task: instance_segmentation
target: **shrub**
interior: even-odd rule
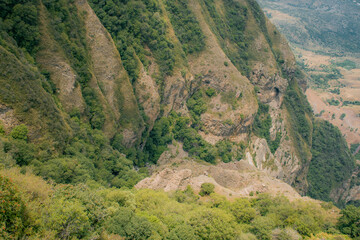
[[[215,186],[211,183],[204,183],[201,185],[201,189],[199,193],[201,197],[202,196],[209,195],[214,192],[214,190]]]
[[[216,96],[216,90],[212,88],[209,87],[205,92],[208,97]]]
[[[10,137],[11,135],[14,139],[25,140],[26,142],[27,138],[28,132],[28,127],[27,129],[26,125],[22,124],[21,125],[15,126],[12,130],[10,134]]]

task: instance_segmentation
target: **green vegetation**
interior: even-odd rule
[[[188,5],[188,0],[170,0],[165,2],[168,10],[170,14],[170,19],[175,31],[176,35],[181,43],[184,51],[188,54],[199,52],[203,50],[205,46],[205,38],[199,25],[199,24],[194,15],[191,11]]]
[[[152,55],[156,60],[163,75],[171,75],[175,64],[174,47],[166,35],[166,24],[160,16],[161,11],[158,2],[154,0],[146,1],[136,0],[126,1],[114,0],[110,1],[98,0],[91,0],[90,3],[102,23],[110,33],[114,40],[123,62],[123,64],[129,75],[131,80],[134,81],[139,77],[139,64],[135,57],[138,57],[145,67],[149,65],[149,61],[147,56]],[[181,29],[177,27],[177,31],[180,35],[180,41],[188,42],[199,35],[196,33],[192,34],[183,33]],[[196,24],[191,16],[183,21],[192,23],[193,30],[197,30]],[[178,13],[181,15],[187,13],[187,7]],[[190,49],[195,50],[197,46],[189,45]],[[147,51],[146,47],[150,48],[151,52]],[[160,85],[164,84],[161,81]]]
[[[340,117],[340,120],[343,120],[345,118],[346,114],[344,113],[342,113]]]
[[[88,48],[86,44],[86,34],[82,17],[76,8],[75,3],[68,1],[58,1],[44,0],[43,2],[47,9],[51,18],[50,23],[51,29],[56,41],[61,45],[70,61],[72,68],[77,72],[77,81],[81,86],[82,94],[88,108],[86,110],[91,126],[97,129],[102,129],[105,121],[105,116],[103,112],[103,106],[101,105],[99,97],[93,88],[89,87],[89,81],[91,80],[92,76],[90,69],[91,65],[89,58]]]
[[[328,122],[320,120],[316,120],[314,124],[314,129],[312,139],[312,147],[311,152],[313,157],[310,163],[309,170],[307,178],[309,183],[309,195],[314,198],[326,201],[330,201],[330,192],[337,187],[339,187],[342,182],[350,177],[354,168],[355,164],[354,160],[340,131]]]
[[[208,97],[211,97],[216,96],[217,92],[216,94],[216,90],[210,87],[206,89],[205,92]]]
[[[271,115],[270,117],[269,110],[269,105],[264,104],[260,102],[259,103],[259,108],[254,120],[253,127],[254,134],[258,136],[258,137],[265,138],[272,153],[276,153],[275,152],[279,146],[281,138],[281,132],[277,132],[275,140],[271,140],[270,133],[270,129],[272,122]]]
[[[28,127],[27,129],[26,125],[22,124],[21,125],[15,126],[12,130],[10,134],[12,138],[13,137],[15,139],[25,140],[26,142],[28,133]]]
[[[336,88],[328,90],[332,93],[339,95],[340,95],[340,89],[339,88]]]
[[[340,71],[336,65],[332,64],[330,65],[321,65],[322,69],[322,71],[320,72],[324,72],[326,73],[312,73],[312,69],[303,68],[305,69],[305,71],[311,72],[310,76],[311,81],[314,83],[316,88],[327,89],[330,87],[329,81],[336,80],[344,76],[340,73]],[[341,93],[339,88],[335,88],[335,89],[329,91],[336,94],[337,94]]]
[[[315,117],[321,117],[322,115],[325,111],[326,110],[321,110],[319,114],[315,114]]]
[[[244,152],[246,148],[245,144],[241,142],[242,143],[237,144],[232,142],[228,140],[221,140],[223,141],[218,141],[215,146],[216,146],[218,154],[222,161],[226,163],[229,162],[236,160],[240,160],[244,158]]]
[[[336,99],[332,98],[331,100],[327,100],[327,102],[330,104],[328,105],[339,106],[340,105],[340,101]]]
[[[37,0],[24,1],[20,1],[8,0],[0,3],[0,30],[6,31],[17,43],[19,47],[24,48],[31,54],[35,55],[38,46],[39,38],[38,15],[37,4]]]
[[[10,108],[15,110],[16,116],[19,121],[29,126],[41,126],[37,133],[32,135],[32,139],[41,137],[47,141],[52,142],[57,149],[61,148],[67,141],[70,135],[69,130],[65,130],[66,124],[63,117],[52,96],[44,90],[43,85],[48,85],[47,81],[30,61],[33,60],[26,51],[25,49],[21,49],[16,46],[16,42],[4,31],[0,31],[0,73],[0,87],[1,91],[0,98],[1,103]]]
[[[201,189],[199,193],[200,196],[204,196],[209,195],[213,193],[214,193],[215,186],[213,184],[209,183],[204,183],[201,185]]]
[[[350,148],[350,152],[353,154],[354,154],[356,150],[360,145],[360,144],[351,144]],[[360,150],[358,153],[354,155],[354,156],[356,160],[360,160]]]
[[[245,31],[246,24],[248,11],[247,7],[238,2],[231,0],[224,0],[224,6],[225,12],[223,16],[216,7],[214,0],[210,0],[208,1],[204,1],[205,6],[210,15],[211,18],[214,23],[213,30],[216,34],[223,49],[234,65],[240,70],[242,74],[248,76],[250,72],[249,64],[248,59],[248,52],[249,39],[246,38]],[[234,49],[228,48],[224,43],[230,40],[234,45]]]
[[[14,184],[7,178],[1,175],[0,176],[0,230],[0,237],[4,239],[20,239],[24,234],[24,225],[29,224],[25,207],[25,203],[21,197],[20,193]]]
[[[27,128],[23,125],[19,125],[13,129],[9,136],[3,135],[0,139],[0,163],[8,167],[16,165],[33,168],[33,172],[47,179],[51,179],[57,183],[75,184],[91,181],[95,181],[106,186],[127,187],[131,187],[146,175],[146,171],[137,171],[133,170],[133,162],[126,158],[117,150],[111,146],[108,140],[100,130],[92,129],[89,123],[82,123],[76,116],[69,121],[76,137],[69,140],[69,144],[65,145],[61,154],[57,153],[51,144],[47,143],[35,144],[26,141]]]
[[[171,143],[173,139],[174,139],[183,143],[183,149],[188,152],[190,156],[212,163],[215,163],[216,159],[219,158],[224,162],[229,162],[235,160],[240,160],[244,156],[245,144],[241,143],[237,144],[226,140],[220,141],[214,146],[205,141],[195,129],[191,127],[193,122],[190,118],[184,117],[172,111],[168,117],[163,117],[156,122],[153,129],[150,133],[149,138],[148,138],[144,149],[144,153],[140,156],[140,167],[148,161],[156,163],[161,154],[167,149],[167,145]]]
[[[127,239],[219,239],[248,238],[271,239],[277,230],[286,237],[289,229],[305,236],[322,232],[336,233],[332,225],[320,217],[326,215],[323,209],[289,202],[281,197],[273,198],[257,193],[253,200],[243,199],[230,202],[213,192],[213,187],[204,185],[201,191],[202,199],[189,188],[168,195],[160,192],[132,189],[135,184],[147,175],[148,163],[156,163],[169,144],[180,142],[190,157],[211,163],[236,161],[244,157],[246,143],[237,144],[225,139],[213,145],[205,141],[197,131],[204,130],[200,116],[206,112],[210,98],[220,93],[221,101],[230,105],[234,109],[239,108],[238,101],[243,95],[236,96],[236,91],[218,92],[212,88],[199,88],[185,101],[191,117],[172,112],[166,116],[160,115],[153,127],[149,123],[141,137],[132,136],[127,146],[122,144],[129,133],[119,131],[124,124],[135,120],[131,115],[121,109],[115,113],[124,116],[116,125],[111,137],[101,130],[109,128],[106,119],[113,119],[110,113],[105,112],[103,101],[90,81],[93,77],[93,68],[84,23],[85,13],[78,11],[77,5],[82,3],[71,0],[14,1],[9,0],[0,2],[0,97],[1,111],[9,111],[21,124],[10,129],[8,125],[0,126],[0,167],[1,171],[0,188],[0,201],[0,207],[7,210],[0,213],[0,237],[14,239],[107,239],[123,237]],[[185,54],[197,54],[205,48],[205,40],[202,31],[186,0],[173,0],[162,2],[155,0],[110,0],[92,0],[91,4],[98,16],[113,38],[125,68],[133,83],[138,79],[141,62],[147,69],[154,58],[161,73],[154,73],[162,96],[165,77],[173,73],[176,57],[186,59]],[[330,192],[337,187],[336,177],[339,183],[348,178],[352,164],[344,146],[333,148],[333,144],[343,141],[340,135],[329,126],[317,125],[314,129],[311,109],[294,79],[285,94],[284,104],[289,114],[289,130],[299,157],[303,160],[303,168],[309,167],[310,195],[328,200]],[[235,66],[245,75],[249,76],[251,72],[251,63],[256,54],[251,53],[249,47],[255,36],[246,31],[250,16],[254,16],[256,22],[272,48],[272,43],[265,24],[266,20],[257,3],[249,0],[245,4],[233,0],[215,1],[201,1],[206,17],[220,44]],[[75,71],[76,81],[73,87],[79,86],[86,106],[84,112],[77,109],[65,112],[57,93],[57,87],[50,73],[39,68],[36,61],[39,37],[39,9],[42,14],[40,29],[46,28],[50,38],[56,41],[55,46]],[[253,127],[254,134],[267,140],[270,149],[274,154],[280,143],[282,132],[277,131],[274,140],[270,136],[271,119],[268,106],[260,103]],[[183,49],[180,54],[174,50],[178,46],[169,40],[168,16]],[[340,73],[332,68],[324,68],[327,79],[338,79]],[[116,94],[113,100],[123,106],[129,102]],[[230,118],[221,123],[228,128],[234,124]],[[278,52],[275,56],[279,64],[285,63]],[[333,138],[325,139],[326,132],[335,133]],[[330,179],[329,187],[323,185],[323,178]],[[180,74],[186,77],[186,63]],[[32,175],[33,173],[45,179],[47,183]],[[166,104],[163,100],[162,110],[166,111]],[[309,163],[311,152],[314,157],[313,162]],[[8,170],[18,166],[20,170]],[[168,13],[163,12],[163,3]],[[8,179],[16,179],[12,184]],[[350,184],[359,184],[354,180]]]
[[[155,163],[161,155],[163,151],[167,150],[167,144],[171,143],[172,139],[175,139],[179,141],[183,142],[183,149],[188,152],[192,156],[201,159],[208,162],[215,163],[215,161],[217,154],[216,148],[202,139],[195,129],[190,127],[190,119],[186,117],[183,117],[175,113],[171,113],[169,117],[164,117],[155,123],[154,129],[150,132],[150,136],[146,144],[145,149],[145,155],[149,155],[149,160]],[[146,159],[143,160],[146,162]]]
[[[345,60],[341,62],[333,62],[333,64],[339,67],[340,67],[344,68],[348,70],[356,69],[357,67],[356,63],[350,60]]]
[[[350,205],[341,211],[342,216],[339,218],[338,225],[339,228],[342,233],[346,234],[355,239],[360,239],[360,208],[357,208],[351,205]]]
[[[360,101],[343,101],[343,106],[354,105],[360,105]]]
[[[304,165],[308,161],[310,157],[309,148],[311,146],[312,134],[312,109],[305,96],[301,91],[297,84],[296,80],[292,80],[289,84],[288,88],[286,91],[283,103],[287,110],[289,114],[289,119],[291,126],[291,130],[290,134],[294,142],[294,145],[298,153],[298,155],[302,160]]]
[[[201,119],[200,121],[201,114],[205,113],[207,109],[207,105],[205,95],[203,90],[202,89],[198,89],[187,101],[187,106],[194,121],[193,122],[193,126],[197,127],[197,128],[201,127]]]
[[[332,209],[325,209],[318,204],[310,201],[296,200],[291,202],[283,196],[272,197],[264,194],[259,194],[251,199],[241,198],[234,201],[229,201],[224,197],[212,192],[212,185],[201,200],[189,186],[186,190],[168,194],[160,191],[128,189],[105,188],[96,183],[71,185],[67,184],[50,184],[31,174],[21,174],[18,168],[0,170],[0,182],[1,198],[5,197],[6,202],[0,201],[1,206],[6,208],[5,214],[0,211],[1,224],[0,233],[2,238],[59,239],[195,239],[273,239],[281,231],[283,235],[290,232],[296,236],[305,238],[314,235],[325,235],[330,239],[347,239],[340,235],[332,218]],[[349,235],[357,237],[358,232],[356,222],[358,218],[358,208],[348,208],[346,213],[345,209],[338,225],[342,233],[350,230]]]
[[[5,134],[5,130],[2,124],[1,123],[0,121],[0,136],[1,136]]]
[[[272,46],[272,43],[270,38],[268,32],[267,28],[265,15],[260,6],[256,0],[247,0],[248,3],[256,21],[259,27],[263,33],[266,39],[270,46]],[[281,56],[276,56],[276,57],[279,62],[279,57]],[[280,60],[283,61],[280,63],[284,63],[284,60]]]

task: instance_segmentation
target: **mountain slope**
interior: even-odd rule
[[[274,178],[282,180],[296,188],[302,194],[307,194],[309,189],[307,178],[312,158],[312,147],[317,125],[314,120],[312,111],[302,91],[306,84],[306,77],[296,66],[295,59],[285,40],[265,16],[256,1],[250,0],[235,1],[231,0],[195,1],[175,0],[165,2],[156,0],[148,1],[133,0],[129,1],[58,1],[42,0],[17,5],[12,1],[2,16],[2,54],[7,61],[1,61],[2,69],[2,110],[1,119],[5,134],[1,137],[4,147],[4,164],[8,167],[16,165],[29,166],[35,173],[60,183],[98,182],[106,186],[131,187],[146,175],[147,167],[158,160],[175,141],[180,142],[190,158],[215,164],[220,162],[245,161]],[[19,8],[31,9],[37,21],[35,27],[39,33],[35,41],[25,42],[18,36],[13,22],[18,19],[28,20],[18,12]],[[346,148],[341,148],[344,157],[334,172],[346,170],[355,162]],[[322,198],[328,200],[330,193],[339,185],[334,185]],[[30,134],[25,131],[21,123],[26,124]],[[30,103],[26,109],[19,103]],[[347,173],[343,180],[347,181],[350,177]],[[336,132],[335,128],[329,128],[329,132]],[[14,94],[13,100],[6,95]]]

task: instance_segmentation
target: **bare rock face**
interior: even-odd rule
[[[186,101],[189,96],[189,93],[188,88],[186,84],[187,80],[182,77],[180,73],[178,73],[173,76],[165,78],[164,96],[164,100],[163,102],[165,106],[164,112],[167,114],[172,110],[173,110],[180,112],[185,113],[187,112]]]
[[[175,169],[168,166],[139,182],[135,187],[138,188],[148,188],[158,190],[162,189],[166,191],[185,190],[189,184],[196,192],[199,192],[202,184],[205,183],[210,183],[214,184],[216,192],[229,198],[236,197],[242,197],[249,196],[250,192],[257,193],[268,193],[273,195],[282,194],[291,198],[297,198],[301,196],[290,186],[285,183],[270,176],[263,172],[257,170],[249,165],[244,160],[237,163],[221,164],[214,166],[204,165],[193,162],[186,162],[180,163]]]
[[[169,168],[166,168],[153,177],[151,178],[147,178],[143,180],[136,185],[137,188],[143,188],[160,189],[164,189],[164,191],[173,191],[186,187],[189,183],[189,179],[192,173],[190,169],[184,169],[177,171],[173,170]]]
[[[286,90],[288,83],[288,81],[276,74],[270,75],[264,64],[260,64],[253,70],[252,74],[251,79],[254,84],[259,87],[258,95],[261,102],[266,103],[275,108],[279,108],[283,99],[283,96]]]
[[[181,152],[176,156],[173,149],[162,154],[161,158],[161,162],[153,171],[152,176],[144,179],[134,187],[139,188],[162,189],[166,191],[184,190],[189,184],[198,193],[203,183],[210,183],[214,184],[216,192],[229,198],[243,197],[248,196],[253,193],[268,193],[274,195],[279,194],[283,194],[291,199],[299,198],[300,196],[291,186],[281,181],[276,179],[265,172],[260,170],[243,160],[237,162],[221,163],[214,165],[196,162],[190,159],[184,159]]]
[[[152,64],[148,67],[148,71],[145,70],[143,65],[141,63],[141,67],[139,79],[137,79],[134,85],[135,93],[138,98],[138,103],[142,106],[147,117],[149,118],[150,125],[151,127],[159,115],[160,109],[160,99],[159,90],[157,85],[155,81],[151,76],[156,70],[156,65],[152,59]]]
[[[5,132],[8,134],[14,126],[18,125],[20,124],[16,117],[13,109],[3,104],[0,104],[0,123],[4,128]]]

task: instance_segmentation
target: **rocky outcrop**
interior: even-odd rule
[[[189,159],[185,160],[174,153],[174,148],[171,153],[166,151],[162,156],[162,163],[154,169],[151,177],[146,178],[138,183],[135,187],[139,188],[162,189],[166,191],[184,190],[189,184],[196,192],[200,191],[201,184],[206,183],[211,183],[215,185],[215,192],[223,195],[229,198],[243,197],[260,193],[268,193],[272,195],[283,194],[291,199],[299,198],[300,196],[291,186],[273,177],[269,176],[266,172],[260,171],[243,160],[237,162],[225,163],[214,165],[203,163],[199,163]]]

